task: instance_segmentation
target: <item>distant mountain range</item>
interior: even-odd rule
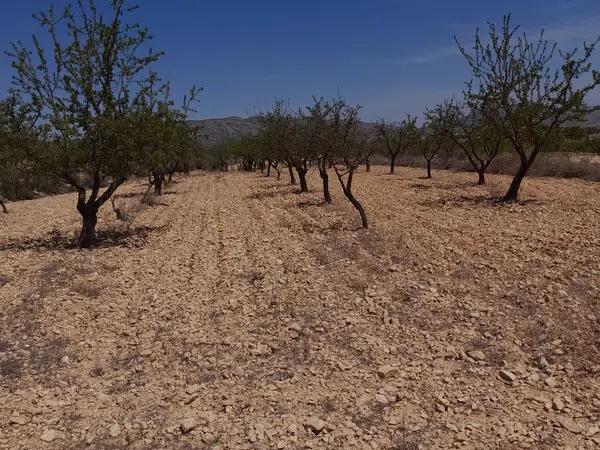
[[[204,143],[209,146],[219,144],[231,140],[235,140],[243,137],[257,134],[259,129],[259,122],[257,117],[242,118],[235,116],[230,117],[189,121],[191,125],[200,127]],[[590,127],[600,128],[600,110],[589,114],[589,115],[584,125]],[[372,131],[375,127],[375,123],[362,122],[361,126],[368,131]]]
[[[220,144],[232,140],[236,140],[243,137],[257,134],[259,130],[259,119],[255,116],[244,118],[234,116],[230,116],[232,117],[197,120],[188,121],[193,126],[200,127],[200,133],[203,137],[203,142],[208,146]],[[369,132],[374,131],[375,123],[361,122],[361,126]]]
[[[594,111],[588,115],[587,119],[585,123],[586,126],[597,128],[600,128],[600,111]]]
[[[235,140],[243,137],[257,134],[259,129],[259,122],[257,117],[242,118],[235,116],[231,117],[199,120],[188,122],[194,126],[200,127],[200,132],[203,137],[203,142],[209,146],[219,144],[231,140]]]

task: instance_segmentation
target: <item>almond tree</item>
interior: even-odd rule
[[[60,13],[53,7],[34,16],[47,35],[44,39],[33,36],[33,49],[28,49],[19,41],[12,44],[13,91],[21,96],[34,109],[42,144],[30,149],[30,156],[43,165],[48,172],[68,183],[78,193],[77,208],[83,223],[78,242],[79,248],[90,248],[94,242],[98,211],[130,174],[135,173],[140,159],[138,141],[140,137],[135,109],[136,101],[150,81],[149,68],[163,53],[145,49],[151,38],[147,28],[126,22],[126,17],[134,8],[128,6],[125,0],[110,0],[110,14],[100,14],[93,0],[85,3],[79,0],[73,5],[69,4]],[[50,42],[49,48],[42,42]]]
[[[17,96],[13,95],[0,102],[0,193],[15,199],[28,194],[29,189],[34,189],[44,179],[43,175],[38,172],[25,152],[26,148],[35,144],[36,138],[32,131],[31,120],[29,120],[29,111],[20,102]],[[4,213],[8,212],[5,198],[0,195],[0,205]]]
[[[377,131],[385,147],[390,160],[390,174],[393,174],[395,169],[395,162],[398,156],[402,154],[409,149],[413,147],[418,140],[418,130],[416,124],[416,118],[409,116],[400,123],[394,122],[387,122],[382,119],[377,124]]]
[[[433,160],[438,155],[444,144],[444,140],[442,136],[434,132],[430,129],[426,128],[419,140],[417,146],[419,152],[426,161],[427,179],[432,179],[431,165]]]
[[[5,188],[5,180],[10,179],[13,183],[15,177],[11,176],[15,171],[16,167],[24,158],[15,151],[15,143],[16,137],[15,132],[11,124],[9,109],[10,109],[10,102],[7,100],[0,102],[0,188]],[[4,213],[8,213],[4,198],[0,195],[0,206]]]
[[[481,114],[457,103],[453,100],[449,100],[427,112],[428,124],[436,134],[445,136],[452,144],[462,150],[471,164],[478,174],[478,185],[485,185],[485,172],[502,148],[503,144],[503,137],[489,121]]]
[[[313,149],[312,144],[313,141],[311,131],[302,120],[301,112],[298,112],[296,116],[291,118],[290,125],[290,131],[289,138],[286,144],[282,147],[287,154],[287,158],[292,167],[294,167],[298,176],[300,188],[300,193],[304,193],[309,191],[306,177],[311,159]]]
[[[592,68],[591,62],[598,40],[590,44],[583,44],[583,48],[566,51],[561,51],[544,37],[543,30],[537,40],[531,40],[525,33],[519,34],[519,27],[512,27],[509,16],[505,16],[500,28],[491,22],[488,27],[488,38],[485,43],[477,30],[471,50],[466,48],[457,41],[458,46],[473,72],[473,78],[467,85],[466,95],[470,106],[483,114],[509,143],[519,157],[520,165],[503,200],[510,202],[517,201],[521,183],[540,152],[548,151],[557,146],[562,138],[561,127],[570,122],[583,120],[588,112],[599,108],[590,108],[585,103],[585,97],[600,84],[600,73]]]
[[[375,154],[380,154],[382,149],[381,146],[381,142],[376,135],[372,134],[368,134],[367,140],[365,144],[365,160],[364,158],[365,169],[366,173],[371,171],[371,157]]]
[[[189,113],[193,111],[192,106],[198,99],[199,89],[193,87],[184,98],[181,107],[177,107],[172,99],[169,83],[161,83],[155,76],[150,85],[138,98],[137,113],[140,117],[140,145],[145,145],[145,149],[142,154],[144,159],[139,162],[141,168],[147,167],[148,175],[155,195],[162,195],[163,186],[177,170],[198,156],[200,145],[199,127],[189,127],[188,120]]]
[[[339,100],[336,105],[329,123],[333,146],[332,164],[344,194],[353,206],[356,208],[360,215],[363,228],[368,228],[368,220],[364,209],[362,205],[354,195],[353,191],[353,187],[354,176],[359,166],[364,162],[367,149],[367,136],[359,129],[359,114],[360,106],[350,106],[343,100]]]
[[[306,144],[311,154],[310,158],[316,163],[322,183],[324,202],[328,204],[332,203],[332,200],[329,188],[329,177],[328,170],[332,163],[332,158],[335,148],[335,137],[332,133],[332,128],[330,124],[333,119],[336,112],[342,105],[340,100],[327,101],[322,98],[313,97],[313,105],[307,107],[307,114],[300,114],[300,126],[304,126],[305,134]]]
[[[270,111],[259,116],[259,125],[260,123],[259,137],[261,144],[271,161],[277,160],[285,163],[288,169],[290,178],[290,184],[295,185],[296,181],[293,171],[294,165],[294,157],[293,140],[295,131],[294,120],[286,103],[280,99],[276,99]]]

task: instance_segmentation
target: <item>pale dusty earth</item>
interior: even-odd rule
[[[0,218],[0,449],[450,449],[592,449],[600,446],[600,184],[575,180],[526,179],[521,204],[501,205],[489,200],[506,189],[509,177],[489,175],[489,186],[477,187],[472,173],[434,172],[434,180],[422,180],[423,170],[400,168],[393,177],[380,167],[357,175],[355,191],[369,215],[371,230],[361,230],[356,212],[343,197],[332,175],[334,206],[321,206],[318,175],[311,173],[309,194],[299,195],[285,181],[253,174],[191,174],[169,187],[160,204],[138,212],[130,222],[118,222],[109,204],[104,207],[99,225],[103,245],[92,251],[78,251],[70,246],[79,225],[73,194],[8,204],[11,213]],[[122,189],[116,205],[135,205],[146,187],[132,183]]]

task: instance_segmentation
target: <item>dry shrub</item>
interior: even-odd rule
[[[529,171],[529,175],[538,176],[545,176],[561,178],[579,178],[591,181],[600,181],[600,156],[588,154],[555,153],[542,154],[538,157]],[[512,174],[517,170],[519,163],[518,158],[515,154],[509,153],[505,153],[497,158],[491,166],[489,170],[491,173]]]
[[[4,285],[9,283],[11,280],[11,278],[2,274],[0,274],[0,287],[4,286]]]
[[[90,284],[89,282],[83,282],[83,281],[75,284],[72,288],[73,291],[91,299],[98,298],[102,292],[103,288],[98,286],[94,284]]]
[[[111,200],[113,209],[115,212],[117,219],[126,222],[131,222],[135,217],[139,213],[145,209],[146,205],[141,201],[136,198],[135,199],[125,200],[120,200],[118,204],[112,198]]]
[[[527,175],[538,176],[544,176],[560,178],[578,178],[590,181],[600,181],[600,155],[559,152],[540,154],[530,169]],[[519,169],[519,156],[512,152],[506,152],[497,156],[488,169],[488,173],[512,175]],[[433,161],[432,168],[460,171],[473,171],[473,167],[463,155],[441,157]],[[426,164],[423,158],[418,155],[404,155],[398,159],[398,164],[404,166],[425,168]]]
[[[23,364],[16,358],[11,356],[5,359],[0,359],[0,379],[4,377],[4,378],[13,379],[17,378],[22,375],[23,369]]]
[[[532,169],[532,175],[547,176],[562,178],[578,178],[593,181],[600,181],[600,156],[555,153],[557,154],[547,154],[540,157]]]
[[[44,373],[48,374],[55,369],[61,364],[61,358],[67,355],[67,340],[61,337],[53,337],[44,341],[38,342],[36,346],[32,349],[29,368],[38,373]]]
[[[161,196],[155,195],[154,193],[150,192],[146,192],[143,196],[141,200],[141,203],[145,205],[152,206],[169,206],[163,202]]]

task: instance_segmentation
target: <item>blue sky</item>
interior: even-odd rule
[[[276,96],[288,99],[292,105],[305,105],[313,95],[333,96],[339,93],[352,102],[363,105],[363,119],[372,120],[382,117],[396,121],[408,113],[421,114],[424,109],[461,90],[470,72],[453,44],[453,34],[469,44],[477,27],[484,27],[487,21],[500,21],[504,13],[512,12],[514,22],[530,32],[546,28],[547,36],[567,48],[595,38],[600,32],[600,1],[594,0],[503,1],[432,1],[408,2],[396,0],[242,1],[144,0],[134,15],[135,20],[149,27],[155,37],[154,46],[167,52],[157,67],[162,76],[172,81],[176,93],[181,94],[192,84],[204,87],[197,117],[247,116],[268,108]],[[30,14],[52,3],[45,0],[22,0],[3,4],[0,19],[0,48],[8,50],[10,41],[19,40],[29,43],[37,27]],[[9,57],[0,54],[0,92],[4,92],[10,81]],[[600,69],[600,54],[594,60]],[[593,100],[600,101],[600,95],[594,93]],[[56,6],[66,2],[56,0]]]

